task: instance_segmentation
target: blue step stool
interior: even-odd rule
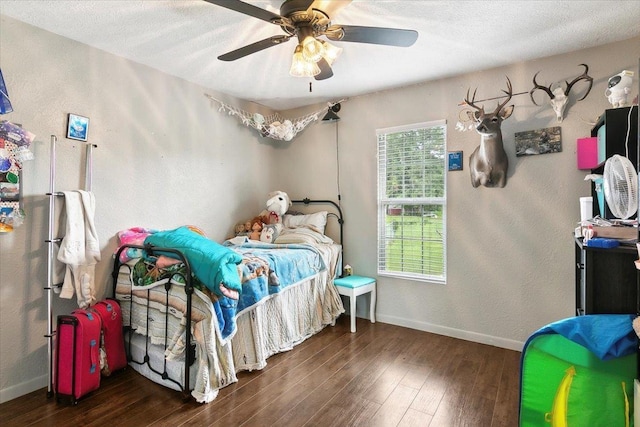
[[[356,333],[356,297],[370,292],[370,322],[375,323],[376,286],[376,280],[372,278],[354,275],[346,276],[333,280],[339,294],[347,296],[350,298],[351,332]]]

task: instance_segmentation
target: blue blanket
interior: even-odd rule
[[[327,269],[320,253],[311,245],[300,244],[278,245],[251,241],[239,246],[229,246],[233,251],[241,255],[243,260],[240,265],[242,288],[239,300],[233,300],[224,296],[213,303],[217,316],[222,338],[226,339],[234,334],[236,330],[236,317],[245,310],[288,287]]]
[[[237,270],[237,264],[241,263],[242,257],[237,253],[191,230],[187,227],[181,227],[174,230],[161,231],[150,235],[145,239],[144,243],[159,247],[172,248],[181,251],[188,261],[195,276],[209,289],[217,295],[222,296],[220,288],[221,283],[227,288],[237,291],[241,291],[241,285]],[[164,255],[176,258],[175,254],[168,252]]]

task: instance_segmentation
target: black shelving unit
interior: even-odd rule
[[[576,287],[576,314],[640,314],[640,287],[639,274],[634,262],[638,257],[636,246],[620,246],[616,248],[606,249],[583,246],[582,239],[575,239]],[[605,160],[616,154],[628,157],[637,170],[640,163],[638,145],[638,105],[630,107],[607,109],[600,117],[591,131],[591,136],[604,137],[606,141]],[[594,200],[593,207],[594,216],[600,214],[595,186],[592,182],[591,191]],[[600,216],[610,219],[615,218],[605,202],[605,214]],[[590,172],[596,174],[604,174],[604,163]]]
[[[629,158],[638,171],[638,106],[612,109],[607,109],[600,117],[591,131],[591,137],[599,137],[598,133],[604,125],[604,129],[600,134],[606,139],[605,160],[616,154],[618,154]],[[592,182],[591,189],[591,193],[594,201],[593,206],[593,215],[599,215],[599,210],[595,186]],[[605,215],[600,215],[604,218],[614,218],[614,217],[605,202]],[[604,169],[604,163],[594,170],[590,173],[603,175]]]

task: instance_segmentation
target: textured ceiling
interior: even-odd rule
[[[200,0],[108,0],[67,1],[63,0],[1,0],[0,13],[52,32],[126,58],[214,90],[280,110],[337,100],[358,95],[567,52],[630,38],[640,34],[640,0],[612,1],[579,1],[569,0],[547,1],[389,1],[355,0],[351,2],[333,1],[332,23],[336,24],[404,28],[418,30],[418,42],[408,48],[341,42],[334,42],[345,50],[333,66],[334,77],[323,81],[291,77],[288,72],[295,42],[290,41],[232,62],[217,61],[219,55],[257,41],[283,33],[280,27]],[[247,2],[278,14],[281,0]],[[313,92],[308,91],[312,80]]]

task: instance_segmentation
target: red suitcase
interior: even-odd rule
[[[117,301],[113,299],[105,299],[95,304],[90,310],[98,314],[102,321],[102,348],[104,352],[105,359],[102,367],[102,374],[107,377],[113,372],[127,367],[127,359],[125,351],[121,310]]]
[[[57,319],[56,340],[56,358],[54,387],[57,401],[64,397],[69,397],[72,403],[76,404],[78,399],[100,387],[100,367],[99,352],[101,328],[101,318],[94,313],[81,309],[76,309],[69,315],[59,315]]]

